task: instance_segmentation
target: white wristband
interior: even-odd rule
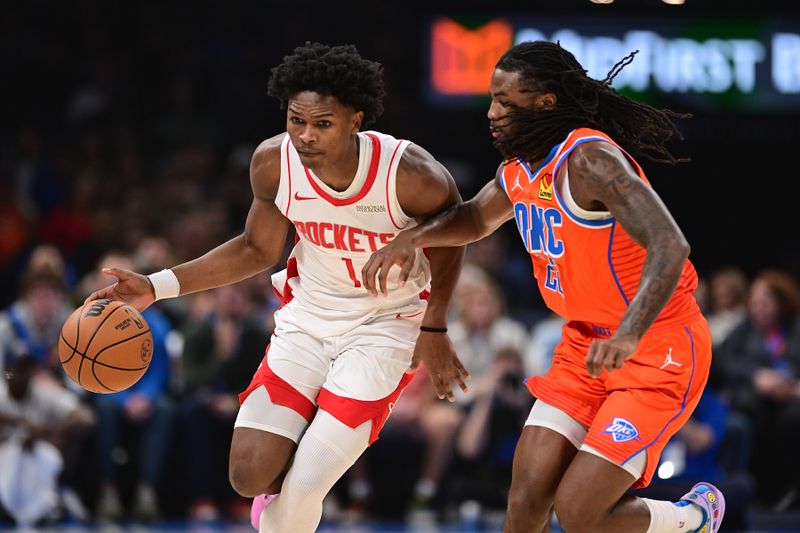
[[[180,295],[180,284],[172,269],[164,269],[164,270],[148,275],[149,280],[153,287],[156,301],[157,300],[176,297]]]

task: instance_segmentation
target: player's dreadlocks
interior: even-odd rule
[[[367,125],[376,120],[383,112],[384,83],[382,77],[383,69],[379,63],[363,59],[354,45],[328,46],[323,44],[306,42],[304,46],[296,47],[292,54],[284,57],[283,62],[272,69],[268,87],[268,94],[280,100],[283,109],[287,106],[289,98],[306,90],[315,92],[322,95],[335,97],[343,104],[364,113],[363,125]]]
[[[689,160],[675,158],[664,144],[673,137],[683,138],[671,118],[687,118],[692,115],[677,113],[667,109],[658,109],[620,94],[610,86],[614,78],[633,59],[635,51],[614,65],[604,81],[600,81],[590,78],[575,57],[557,43],[542,41],[532,41],[518,44],[505,53],[495,67],[508,72],[518,72],[522,83],[531,91],[554,93],[558,99],[553,109],[543,110],[516,108],[509,113],[512,134],[497,140],[495,145],[507,159],[518,157],[528,161],[540,161],[575,128],[588,127],[606,132],[627,151],[654,161],[673,164]]]

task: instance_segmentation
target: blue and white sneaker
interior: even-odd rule
[[[721,491],[712,484],[705,482],[701,482],[694,485],[690,491],[680,499],[684,501],[697,505],[703,511],[704,519],[700,527],[690,533],[717,533],[722,522],[725,511],[725,498]]]

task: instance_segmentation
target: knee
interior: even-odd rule
[[[263,473],[256,472],[252,466],[244,462],[236,461],[231,460],[229,467],[229,480],[232,488],[240,495],[247,498],[251,498],[266,493],[266,489],[269,483],[268,481],[264,479]]]
[[[250,498],[262,494],[273,494],[279,492],[281,483],[289,460],[283,460],[282,454],[276,453],[272,456],[252,452],[251,448],[238,446],[235,438],[231,448],[229,466],[229,480],[232,488],[241,496]]]
[[[230,450],[229,479],[232,487],[236,492],[245,497],[253,497],[263,493],[272,494],[279,492],[281,483],[288,467],[292,460],[296,446],[292,440],[272,433],[249,428],[237,427],[234,431]]]
[[[229,466],[229,481],[235,492],[244,497],[251,498],[263,494],[275,494],[281,491],[284,474],[281,469],[269,469],[261,470],[253,465],[252,462],[231,462]]]
[[[516,515],[525,515],[541,517],[549,516],[553,505],[553,495],[535,483],[527,482],[525,483],[513,483],[508,498],[508,513]]]
[[[586,506],[578,504],[575,498],[570,495],[568,491],[559,489],[555,495],[554,504],[555,513],[558,519],[559,525],[566,531],[577,533],[589,532],[596,531],[594,515]]]

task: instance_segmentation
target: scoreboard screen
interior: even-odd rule
[[[426,62],[428,69],[425,91],[428,99],[439,105],[463,106],[484,103],[490,77],[497,59],[513,44],[530,40],[546,40],[557,42],[573,53],[592,78],[603,80],[616,63],[632,52],[637,51],[634,60],[615,77],[613,86],[622,93],[648,101],[684,99],[696,107],[739,111],[800,110],[800,20],[774,20],[682,19],[678,20],[613,17],[606,19],[593,17],[591,21],[569,18],[499,17],[484,19],[438,16],[430,19]]]

